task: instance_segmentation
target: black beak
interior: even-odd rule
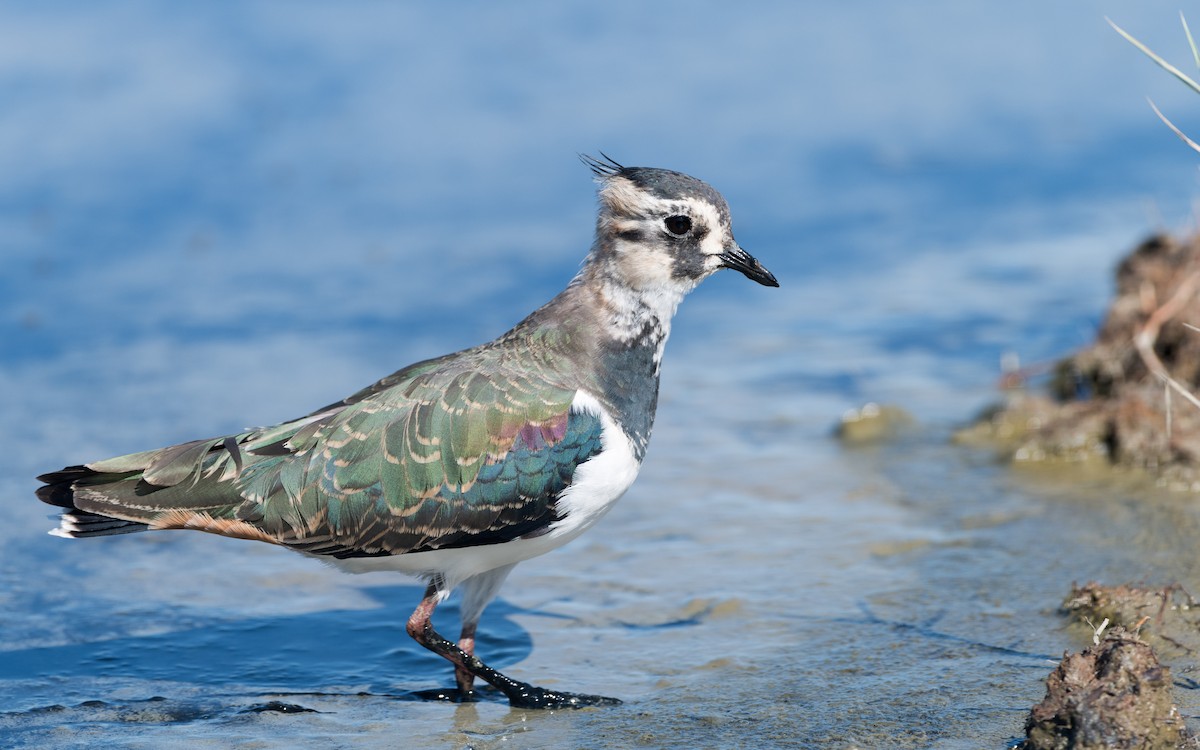
[[[720,254],[721,266],[738,271],[748,278],[765,286],[779,287],[779,283],[771,272],[770,272],[756,259],[739,246],[735,244]]]

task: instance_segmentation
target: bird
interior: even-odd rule
[[[279,545],[328,562],[348,572],[399,571],[425,583],[424,595],[405,625],[411,638],[453,664],[456,688],[440,691],[444,700],[480,701],[475,679],[488,683],[515,708],[548,709],[618,704],[616,698],[546,689],[511,678],[486,665],[474,651],[480,615],[516,564],[558,548],[594,525],[632,485],[643,462],[655,417],[663,353],[677,306],[702,280],[722,269],[733,269],[763,286],[779,287],[776,277],[734,240],[728,204],[718,191],[699,179],[668,169],[623,166],[600,151],[600,157],[579,155],[599,186],[594,242],[573,280],[558,294],[494,341],[407,366],[342,400],[277,425],[71,466],[41,475],[37,498],[61,509],[55,536],[82,538],[155,530],[188,529]],[[431,614],[457,587],[462,590],[460,638],[454,643],[433,630]]]

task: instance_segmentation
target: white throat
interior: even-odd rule
[[[671,322],[679,304],[692,286],[676,283],[661,284],[637,290],[607,280],[600,288],[600,292],[607,318],[607,334],[620,342],[630,342],[646,336],[655,347],[654,364],[660,363],[666,341],[670,334]]]

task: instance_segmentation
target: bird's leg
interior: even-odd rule
[[[462,584],[461,619],[461,630],[458,646],[468,655],[474,655],[476,630],[483,612],[491,600],[495,597],[504,581],[515,566],[511,564],[491,569],[466,579]],[[460,694],[465,695],[471,694],[473,689],[474,675],[469,671],[456,667],[455,675]]]
[[[472,622],[468,621],[463,623],[458,644],[458,648],[469,657],[474,657],[475,637],[477,625],[477,621]],[[473,695],[473,686],[475,675],[468,670],[456,665],[455,670],[455,678],[460,694],[464,700]]]
[[[454,664],[457,676],[461,671],[485,681],[504,694],[513,708],[576,708],[590,706],[621,704],[619,700],[600,696],[584,695],[552,691],[514,680],[487,666],[477,657],[441,636],[433,629],[431,618],[439,599],[439,592],[436,585],[430,584],[422,600],[408,621],[407,631],[418,643]],[[468,696],[460,694],[460,699]]]

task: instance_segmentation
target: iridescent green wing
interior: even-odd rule
[[[577,467],[601,450],[601,422],[595,414],[570,411],[576,391],[554,384],[541,372],[519,374],[474,362],[472,366],[434,368],[408,380],[380,389],[299,431],[284,443],[289,454],[255,463],[242,471],[238,484],[245,501],[235,516],[288,545],[314,553],[345,557],[392,554],[500,542],[541,531],[557,519],[556,500],[570,482]]]

